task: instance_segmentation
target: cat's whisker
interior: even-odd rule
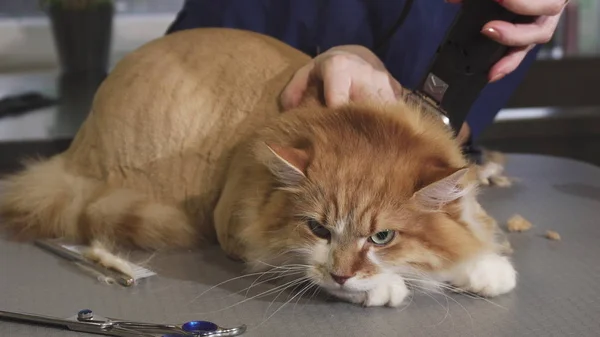
[[[460,294],[466,294],[465,290],[462,289],[449,283],[435,280],[427,278],[423,278],[422,280],[421,278],[421,282],[426,282],[437,285],[439,287],[452,292]],[[479,295],[473,294],[475,298],[480,297]]]
[[[474,321],[472,316],[468,310],[462,304],[452,297],[442,292],[440,294],[446,297],[454,302],[462,308],[465,313],[469,316],[472,328],[474,325]],[[422,292],[426,294],[428,294],[427,293],[426,289],[424,292],[422,289],[415,285],[412,285],[416,288]]]
[[[446,290],[455,293],[460,294],[469,298],[481,300],[505,310],[509,310],[507,308],[500,305],[482,296],[473,293],[467,292],[457,287],[447,283],[434,280],[421,273],[421,275],[414,275],[421,278],[410,278],[403,276],[404,279],[408,281],[424,283],[430,284],[443,290]],[[444,296],[448,296],[442,291],[438,292]],[[457,303],[453,298],[449,297]]]
[[[278,273],[275,271],[266,271],[262,272],[258,272],[254,273],[246,274],[223,281],[209,288],[201,293],[189,302],[189,304],[190,304],[196,301],[202,296],[208,292],[220,286],[233,281],[245,278],[260,275],[258,276],[263,275],[266,273]]]
[[[263,275],[259,276],[250,286],[239,291],[234,293],[230,294],[230,296],[241,293],[241,292],[246,291],[245,297],[247,297],[249,292],[252,287],[257,286],[261,284],[286,277],[294,275],[303,273],[303,271],[297,271],[293,272],[287,271],[286,272],[282,272],[281,274],[262,281],[257,283],[257,282]]]
[[[443,323],[446,319],[446,318],[450,316],[451,321],[452,319],[452,318],[450,314],[450,307],[448,299],[450,297],[446,294],[442,293],[443,296],[446,301],[446,313],[442,321],[435,325],[437,326]],[[452,322],[453,324],[453,321]]]
[[[437,326],[441,324],[449,317],[451,317],[450,312],[450,307],[448,299],[448,298],[452,299],[449,296],[443,293],[438,293],[445,297],[446,303],[446,307],[442,304],[434,297],[428,291],[418,287],[419,286],[413,286],[412,288],[414,292],[422,293],[423,294],[430,297],[433,300],[445,310],[445,312],[444,316],[441,320],[441,321],[433,325],[433,326]],[[462,309],[466,310],[464,307]],[[412,298],[411,301],[412,303]]]
[[[437,288],[443,289],[444,290],[448,290],[457,293],[463,292],[460,289],[447,283],[431,279],[428,278],[423,276],[419,277],[418,275],[413,275],[417,277],[418,278],[412,278],[404,276],[403,277],[404,279],[408,281],[421,283],[431,285]]]
[[[274,260],[282,256],[289,253],[289,250],[287,249],[283,250],[279,250],[275,252],[273,252],[273,254],[268,257],[272,260]],[[270,235],[276,236],[280,235],[279,233],[275,231],[271,231],[270,233],[268,232],[265,234]],[[274,267],[276,266],[269,264],[268,264],[264,261],[258,260],[255,261],[261,263]]]
[[[461,307],[469,317],[470,319],[471,327],[473,330],[474,326],[474,320],[472,316],[465,306],[464,308],[462,304],[452,297],[446,294],[442,293],[442,295],[451,300]]]
[[[311,283],[301,291],[301,295],[300,296],[296,302],[293,308],[294,313],[297,305],[301,299],[303,295],[304,294],[306,293],[315,286],[318,288],[318,285],[314,284],[315,283]]]
[[[448,301],[446,300],[447,305],[444,307],[435,297],[430,294],[430,292],[421,288],[416,288],[420,290],[420,292],[431,298],[433,300],[445,310],[445,314],[441,321],[434,325],[435,326],[437,326],[443,323],[449,315],[450,308],[449,305]],[[448,297],[448,296],[442,293],[441,293],[443,296]]]
[[[261,325],[265,323],[279,311],[286,305],[292,301],[303,293],[303,291],[300,291],[290,299],[285,302],[276,310],[264,320],[259,324],[254,328],[257,328],[261,326]]]
[[[269,309],[275,301],[287,288],[284,288],[277,292],[277,295],[275,297],[269,304],[265,310],[265,313],[263,315],[263,319],[267,313]],[[299,283],[297,284],[301,284],[303,283]]]
[[[224,308],[218,310],[206,312],[193,313],[197,315],[202,315],[215,313],[230,309],[236,306],[257,298],[275,293],[281,290],[285,290],[299,283],[305,282],[308,279],[305,277],[301,277],[303,278],[296,279],[288,282],[284,284],[268,290],[258,294],[249,298],[246,298],[238,302]]]
[[[255,261],[273,268],[280,269],[287,269],[298,268],[298,269],[310,267],[310,265],[294,263],[292,264],[286,264],[278,266],[276,266],[260,260]]]
[[[271,301],[269,305],[265,311],[265,315],[267,313],[269,309],[274,303],[277,299],[286,289],[282,289],[284,290],[280,291],[278,295]],[[294,292],[297,287],[302,285],[303,282],[299,282],[301,283],[296,284],[292,290],[291,291],[289,296],[288,294],[288,299],[292,292]]]
[[[431,282],[435,283],[436,285],[437,286],[441,288],[467,297],[473,299],[482,300],[499,308],[506,310],[509,310],[505,307],[500,305],[489,299],[477,294],[470,292],[465,291],[462,289],[457,287],[450,284],[445,283],[431,280]]]
[[[426,277],[415,275],[411,275],[416,277],[412,278],[414,277],[407,277],[406,275],[402,275],[402,277],[405,281],[426,284],[432,286],[436,288],[444,288],[444,284],[441,282],[425,278]],[[433,291],[433,290],[434,289],[430,290]]]
[[[316,284],[315,285],[315,289],[311,295],[308,300],[310,301],[311,300],[322,290],[321,287]]]
[[[256,273],[274,273],[293,272],[302,272],[306,271],[306,268],[298,267],[289,268],[279,267],[273,267],[273,268],[265,270],[260,271],[256,271]]]
[[[432,287],[438,288],[447,289],[445,284],[437,281],[430,280],[418,278],[411,278],[402,276],[404,280],[409,282],[420,283],[427,285],[434,286]],[[433,289],[430,290],[433,291]]]
[[[305,271],[308,266],[303,265],[299,264],[286,264],[278,266],[272,265],[263,261],[257,260],[258,263],[264,264],[273,268],[271,271],[278,272],[277,270],[282,269],[281,273],[292,273],[290,274],[286,274],[275,278],[269,279],[271,280],[291,275],[305,272]],[[261,275],[247,288],[248,290],[254,286],[254,284],[264,275]],[[261,282],[257,284],[261,284],[265,282]],[[246,295],[247,297],[247,292]]]
[[[402,309],[401,309],[397,311],[401,312],[405,310],[413,303],[414,297],[414,291],[413,291],[409,293],[410,298],[410,302],[405,305]]]
[[[460,292],[462,295],[472,299],[482,300],[499,308],[504,310],[508,310],[509,309],[489,299],[471,292],[460,291]],[[459,290],[461,289],[455,288]]]

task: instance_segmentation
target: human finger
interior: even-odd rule
[[[357,63],[350,70],[343,72],[347,77],[343,89],[345,94],[348,87],[348,100],[357,102],[370,100],[380,102],[392,102],[397,100],[396,91],[401,90],[396,88],[392,85],[391,77],[387,72],[376,70],[366,63]],[[346,102],[346,97],[344,97],[342,102]]]
[[[560,14],[565,6],[568,2],[568,0],[495,0],[508,10],[517,14],[536,16],[554,16]]]
[[[394,78],[390,75],[389,78],[390,83],[392,87],[394,95],[396,99],[397,100],[403,97],[404,89],[400,83]]]
[[[527,46],[531,44],[537,44],[546,43],[551,40],[559,20],[559,16],[551,17],[544,16],[538,18],[535,22],[528,24],[515,24],[503,21],[492,21],[487,23],[482,29],[482,33],[492,39],[504,45],[511,46]]]
[[[559,14],[563,9],[569,0],[494,0],[512,12],[523,15],[540,16],[553,16]],[[457,4],[464,2],[463,0],[443,0],[448,3]]]
[[[347,103],[350,99],[350,91],[352,84],[351,74],[350,71],[343,71],[338,67],[327,67],[321,69],[321,77],[323,81],[323,87],[325,103],[328,107],[336,107]]]
[[[520,64],[526,56],[529,51],[535,46],[530,44],[529,46],[514,48],[512,49],[490,69],[489,76],[490,83],[496,82],[515,70]]]
[[[391,75],[385,72],[381,71],[374,71],[372,77],[373,78],[372,82],[377,90],[377,99],[382,102],[393,102],[397,100],[397,88],[395,88],[393,83],[395,80],[391,79]]]
[[[313,61],[301,68],[295,73],[282,92],[280,96],[280,102],[284,111],[294,108],[299,104],[303,96],[307,89],[309,80],[311,76],[311,73],[315,66]]]

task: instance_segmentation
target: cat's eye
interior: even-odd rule
[[[369,237],[369,241],[377,245],[383,245],[387,244],[392,241],[392,240],[395,236],[395,231],[390,230],[386,230],[377,233]]]
[[[313,219],[307,219],[307,224],[309,228],[312,232],[315,235],[320,238],[327,239],[329,239],[331,235],[330,231],[319,223],[319,222]]]

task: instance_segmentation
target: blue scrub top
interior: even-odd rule
[[[405,87],[412,89],[421,81],[438,46],[460,8],[443,0],[414,0],[403,23],[393,34],[389,35],[405,8],[408,0],[187,0],[167,33],[199,27],[225,27],[249,30],[272,36],[314,57],[318,52],[322,52],[334,46],[352,44],[362,45],[374,51],[384,63],[392,75]],[[467,120],[472,132],[472,137],[477,138],[485,128],[491,124],[498,111],[503,108],[521,81],[537,54],[539,46],[528,54],[517,70],[495,83],[488,84],[470,110]],[[386,41],[382,48],[376,48]]]

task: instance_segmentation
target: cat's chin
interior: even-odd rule
[[[379,282],[373,279],[360,279],[356,280],[350,279],[345,284],[341,285],[334,282],[325,282],[320,285],[327,290],[331,290],[332,291],[353,293],[370,291],[378,286]]]

